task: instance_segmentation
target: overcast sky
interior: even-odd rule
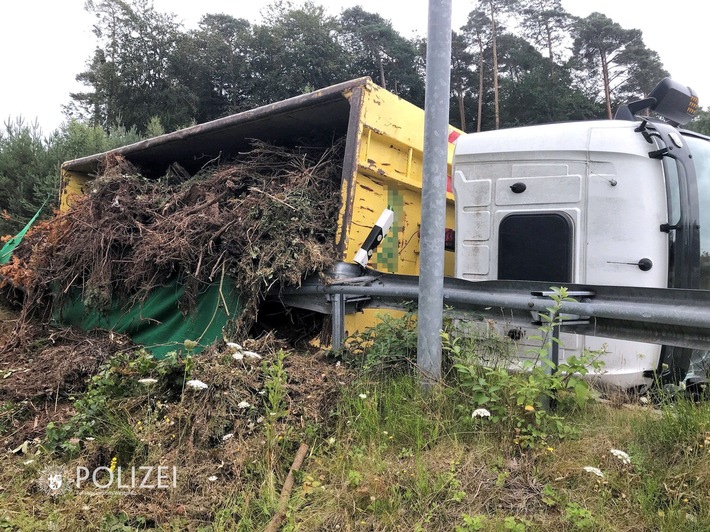
[[[95,45],[95,38],[91,30],[94,18],[83,9],[84,0],[2,0],[0,7],[0,119],[3,123],[10,117],[21,116],[30,121],[38,120],[45,135],[57,128],[64,119],[60,106],[69,102],[69,92],[81,90],[74,78],[85,66]],[[701,107],[710,106],[710,73],[705,55],[708,45],[704,41],[707,19],[696,11],[701,4],[694,0],[562,0],[563,7],[574,15],[585,16],[594,11],[602,12],[623,27],[642,29],[645,45],[659,53],[665,67],[675,79],[691,87],[698,93]],[[388,2],[381,0],[314,0],[316,4],[326,5],[331,14],[336,15],[347,6],[360,5],[367,11],[380,13],[405,37],[426,36],[428,0],[407,0],[405,9],[401,2]],[[261,10],[271,2],[267,0],[154,0],[157,10],[175,12],[187,27],[194,27],[202,14],[221,12],[259,22]],[[474,0],[453,0],[452,28],[459,29],[474,5]]]

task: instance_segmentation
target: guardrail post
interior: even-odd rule
[[[335,350],[339,349],[343,346],[345,334],[345,295],[340,293],[331,295],[331,301],[332,309],[331,313],[332,327],[332,346]]]

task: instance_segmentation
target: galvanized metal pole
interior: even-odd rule
[[[423,377],[423,385],[427,387],[441,378],[441,361],[442,349],[440,333],[443,323],[444,238],[445,226],[447,163],[448,149],[448,128],[450,85],[452,0],[429,0],[426,66],[425,121],[424,132],[422,202],[420,237],[420,267],[418,321],[418,344],[417,363]]]
[[[332,347],[337,350],[343,346],[345,338],[345,294],[334,294],[331,300],[332,340]]]

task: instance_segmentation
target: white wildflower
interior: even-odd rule
[[[487,418],[491,416],[490,412],[486,409],[484,408],[476,408],[472,413],[472,419],[479,418]]]
[[[217,476],[215,475],[213,475],[207,478],[207,480],[211,482],[215,482],[217,480]]]
[[[138,383],[143,384],[141,385],[149,386],[158,382],[157,379],[149,378],[143,378],[138,380]]]
[[[359,398],[364,399],[368,398],[367,397],[367,395],[368,394],[363,393],[359,394]]]
[[[263,390],[263,389],[259,391],[258,394],[263,396],[264,395],[266,394],[266,390]]]
[[[328,443],[331,445],[335,444],[336,440],[335,437],[331,437],[328,439]]]
[[[230,439],[234,436],[234,433],[227,433],[229,434],[225,434],[222,438],[223,441],[226,441]]]
[[[247,350],[244,350],[240,344],[232,342],[228,342],[226,346],[234,351],[232,355],[235,360],[242,360],[246,357],[247,358],[256,359],[260,359],[263,357],[261,355],[255,352]]]
[[[241,409],[246,409],[250,407],[252,405],[248,402],[246,401],[242,401],[236,406]]]
[[[583,468],[585,472],[591,473],[599,477],[603,478],[604,476],[603,472],[599,469],[595,467],[590,466],[586,466]]]
[[[207,384],[199,380],[189,380],[184,384],[188,387],[198,390],[203,390],[208,388]]]
[[[625,452],[621,450],[615,449],[611,449],[610,452],[611,454],[619,459],[625,464],[630,464],[631,462],[630,456]]]

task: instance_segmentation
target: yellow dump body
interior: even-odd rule
[[[415,275],[419,274],[419,227],[421,216],[421,193],[424,126],[424,111],[376,85],[368,78],[360,78],[310,93],[127,146],[114,151],[136,165],[148,177],[163,176],[171,163],[177,162],[189,171],[196,171],[209,161],[219,157],[225,160],[248,149],[252,138],[289,146],[309,142],[331,143],[335,139],[345,137],[346,141],[342,167],[341,206],[336,237],[339,260],[350,263],[384,209],[389,207],[395,212],[393,227],[373,255],[370,266],[382,271]],[[82,194],[91,180],[98,174],[107,154],[103,153],[67,162],[62,165],[62,209],[67,208],[76,194]],[[350,335],[375,323],[374,311],[346,315],[345,332]],[[446,227],[454,229],[453,196],[448,188]],[[447,251],[445,261],[446,275],[453,275],[454,262],[453,253]],[[448,176],[441,175],[442,187],[450,183],[453,146],[450,142]],[[451,128],[449,137],[452,141],[460,132]]]

